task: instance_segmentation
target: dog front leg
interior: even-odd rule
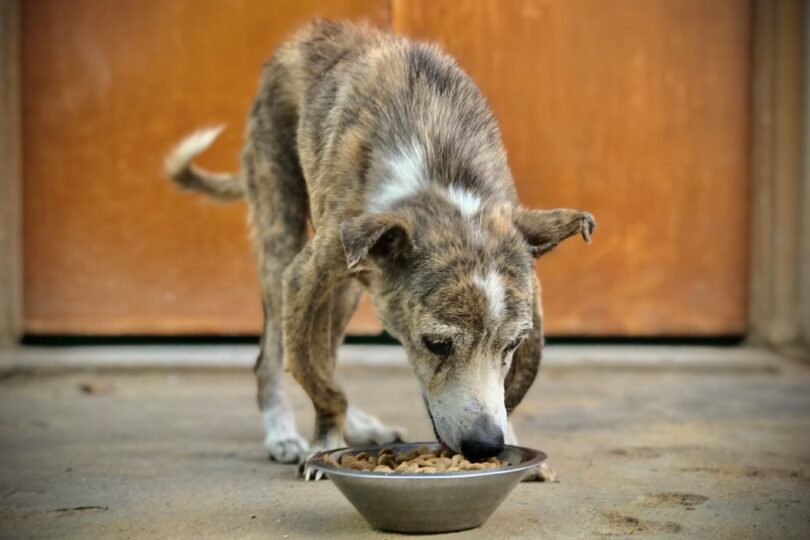
[[[331,346],[331,314],[334,297],[330,294],[325,302],[317,308],[313,314],[312,327],[309,340],[309,370],[299,374],[296,378],[311,398],[315,407],[316,416],[312,450],[317,451],[338,448],[346,445],[343,436],[347,411],[347,400],[343,391],[337,384],[334,377],[336,359]]]
[[[311,399],[316,412],[315,433],[310,451],[315,451],[342,446],[347,402],[345,395],[334,379],[334,359],[331,353],[331,312],[332,292],[338,280],[333,263],[341,260],[342,252],[334,253],[334,249],[316,236],[299,254],[284,272],[284,346],[290,371]]]
[[[348,443],[352,445],[382,445],[394,442],[400,442],[404,439],[405,431],[402,427],[386,425],[378,418],[354,406],[349,405],[347,409],[344,435]],[[331,319],[330,338],[331,342],[330,355],[334,362],[339,347],[343,341],[345,330],[355,310],[363,290],[359,282],[354,279],[347,279],[336,285],[331,297]]]

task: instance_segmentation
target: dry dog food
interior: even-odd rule
[[[462,456],[449,449],[435,450],[423,446],[410,451],[396,455],[391,448],[385,448],[379,451],[376,455],[365,452],[354,454],[344,454],[340,456],[339,462],[327,454],[323,457],[324,462],[333,466],[357,470],[387,473],[397,472],[402,473],[435,473],[469,471],[473,471],[508,466],[508,461],[492,457],[482,462],[471,462]]]

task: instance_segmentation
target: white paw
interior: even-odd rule
[[[270,459],[279,463],[286,463],[291,464],[298,463],[308,455],[308,444],[303,438],[278,440],[272,440],[268,437],[265,441],[264,445]]]
[[[531,482],[535,481],[540,482],[556,482],[556,471],[550,466],[544,462],[534,468],[529,470],[522,479],[522,482]]]
[[[297,463],[303,460],[308,454],[308,444],[297,432],[292,412],[287,407],[276,406],[263,411],[262,415],[266,431],[264,445],[271,460],[281,463]]]
[[[524,482],[531,482],[535,481],[542,482],[555,482],[556,478],[556,471],[544,461],[543,463],[527,471],[521,481]],[[507,424],[507,428],[505,434],[505,444],[517,446],[518,442],[517,438],[510,420]]]
[[[346,424],[346,439],[353,445],[362,445],[369,444],[382,445],[402,441],[406,434],[404,428],[393,426],[387,426],[374,416],[370,415],[359,409],[350,406],[347,411]]]

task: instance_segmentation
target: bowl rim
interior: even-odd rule
[[[385,448],[400,447],[413,447],[426,446],[434,448],[440,445],[436,442],[416,442],[412,443],[394,443],[386,445],[373,445],[350,447],[344,447],[321,452],[309,458],[308,464],[313,467],[331,475],[360,478],[389,479],[406,479],[421,478],[435,480],[493,476],[513,473],[526,470],[539,465],[547,459],[547,454],[542,451],[526,447],[511,445],[505,445],[504,450],[510,449],[517,450],[530,457],[521,463],[507,466],[474,471],[429,473],[376,472],[342,468],[325,463],[322,458],[326,455],[338,454],[350,451],[358,452],[378,451]]]

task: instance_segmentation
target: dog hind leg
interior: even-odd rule
[[[353,445],[364,445],[368,444],[383,445],[403,441],[406,434],[405,429],[397,426],[389,426],[385,424],[376,417],[365,412],[357,407],[349,406],[347,411],[346,428],[346,438],[349,443]]]
[[[308,214],[308,197],[294,142],[297,120],[295,105],[289,101],[289,93],[282,87],[289,79],[286,70],[277,62],[271,62],[266,69],[263,83],[248,124],[248,133],[243,156],[243,171],[249,206],[263,302],[264,324],[260,351],[255,367],[258,386],[258,398],[266,433],[264,445],[271,459],[286,463],[296,463],[306,456],[308,445],[296,429],[293,413],[283,389],[284,354],[282,334],[282,279],[284,270],[306,243],[306,222]]]

